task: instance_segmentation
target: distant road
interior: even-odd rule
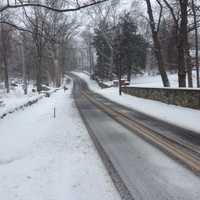
[[[191,153],[191,164],[194,159],[194,172],[198,172],[198,162],[200,138],[195,133],[166,124],[154,119],[133,111],[128,111],[122,107],[98,95],[88,91],[87,86],[84,82],[77,77],[73,75],[74,83],[74,96],[77,106],[96,145],[103,159],[107,159],[108,161],[107,167],[124,200],[125,199],[146,200],[200,200],[200,177],[166,154],[145,140],[138,136],[138,132],[146,131],[151,136],[151,132],[146,130],[152,130],[164,134],[163,137],[179,140],[177,144],[173,144],[170,139],[169,145],[179,145],[180,147],[180,153],[186,151],[187,154]],[[145,124],[144,128],[141,126],[134,122],[128,124],[126,129],[122,124],[128,123],[126,116],[132,117],[133,119]],[[114,111],[116,110],[124,112],[124,120],[118,113]],[[135,131],[130,127],[136,125]],[[181,146],[185,142],[186,147]],[[192,147],[187,151],[187,147]],[[183,155],[183,159],[188,158]],[[113,171],[108,168],[114,168]],[[166,138],[166,144],[168,141]],[[117,182],[122,182],[121,184]]]

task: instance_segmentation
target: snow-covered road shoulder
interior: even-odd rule
[[[90,79],[89,76],[84,73],[78,72],[72,72],[76,75],[85,80],[91,90],[102,95],[111,100],[120,104],[131,108],[138,111],[156,118],[181,127],[187,129],[200,133],[200,125],[199,121],[200,117],[200,111],[198,110],[187,108],[182,107],[173,105],[169,105],[158,101],[149,100],[124,94],[120,96],[119,97],[118,88],[113,88],[101,89],[96,82],[96,81]]]
[[[10,115],[0,122],[0,195],[1,199],[8,200],[62,200],[70,199],[71,200],[118,200],[120,198],[111,180],[106,171],[81,119],[71,96],[72,84],[67,91],[60,90],[49,98],[44,98],[40,101],[27,109]],[[56,109],[56,118],[53,117],[54,106]]]

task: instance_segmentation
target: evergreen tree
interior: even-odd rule
[[[109,28],[109,24],[103,21],[101,22],[100,22],[98,26],[95,30],[95,34],[93,40],[93,44],[96,50],[97,58],[97,62],[95,70],[95,75],[102,79],[109,78],[109,69],[111,54],[111,50],[108,44],[107,40],[112,40],[111,35],[111,29]]]
[[[122,73],[123,74],[127,74],[127,78],[130,82],[132,72],[136,73],[141,71],[141,70],[145,68],[146,52],[147,44],[145,40],[142,35],[138,33],[137,28],[137,26],[130,14],[125,12],[120,18],[119,22],[116,29],[116,33],[114,42],[115,44],[115,62],[116,66],[117,66],[121,65]]]

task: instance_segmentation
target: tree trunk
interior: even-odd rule
[[[109,75],[109,80],[112,81],[112,75],[114,67],[114,58],[113,60],[114,56],[113,53],[113,49],[111,49],[110,63],[109,69],[109,73],[108,77]]]
[[[41,81],[42,83],[41,72],[42,72],[41,69],[41,60],[42,60],[41,56],[38,55],[37,61],[36,72],[36,83],[37,91],[40,92],[41,92],[42,88]]]
[[[154,50],[155,56],[157,60],[160,74],[162,79],[163,85],[165,87],[170,87],[170,85],[167,74],[165,68],[164,64],[163,57],[161,50],[161,46],[156,28],[154,19],[152,9],[150,0],[146,0],[147,8],[150,21],[150,25],[152,33],[153,40],[154,46]]]
[[[93,76],[94,72],[94,57],[93,52],[91,47],[90,50],[90,79],[92,74]],[[112,80],[112,77],[111,78]]]
[[[131,74],[132,70],[130,69],[132,69],[130,65],[128,67],[127,80],[128,81],[130,82],[131,80]]]
[[[197,85],[198,89],[200,86],[200,82],[199,67],[199,49],[198,38],[198,34],[197,19],[196,10],[194,0],[192,0],[192,9],[194,18],[194,22],[195,36],[195,59],[196,71]]]
[[[187,47],[187,30],[188,16],[187,12],[188,4],[188,0],[180,0],[181,16],[181,21],[179,33],[178,38],[178,74],[179,87],[186,87],[186,73],[185,58],[185,54]]]
[[[179,87],[186,87],[186,77],[185,62],[184,49],[182,47],[178,47],[178,79]]]
[[[58,57],[59,53],[59,50],[57,45],[55,45],[54,48],[53,56],[54,60],[55,76],[56,82],[55,81],[56,87],[60,87],[61,83],[61,70]]]
[[[8,68],[8,60],[7,62],[8,54],[9,38],[8,32],[5,29],[4,31],[4,26],[1,26],[1,35],[2,49],[0,49],[1,52],[0,53],[2,53],[3,66],[4,74],[4,82],[7,94],[8,93],[10,92],[9,83]]]
[[[7,94],[8,93],[10,92],[9,84],[8,69],[7,59],[4,57],[3,61],[4,63],[4,82]]]
[[[28,91],[27,75],[26,65],[25,61],[25,57],[24,44],[24,39],[22,39],[21,49],[22,63],[22,68],[23,80],[23,84],[24,94],[27,95]]]
[[[190,53],[189,44],[187,44],[187,48],[185,52],[186,60],[186,64],[187,68],[186,66],[187,71],[188,85],[188,87],[192,88],[193,86],[192,70],[192,66]]]

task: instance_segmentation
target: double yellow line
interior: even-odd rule
[[[197,174],[200,174],[200,158],[195,155],[194,154],[191,150],[191,149],[188,144],[188,149],[184,144],[183,146],[179,144],[175,141],[173,141],[163,136],[158,134],[150,129],[143,126],[139,123],[138,122],[131,119],[125,114],[123,112],[117,111],[106,106],[96,100],[91,95],[86,92],[81,92],[84,96],[101,110],[108,114],[111,117],[130,130],[131,130],[131,132],[135,133],[144,139],[160,148],[163,151],[171,156],[175,159],[182,163],[187,167]]]

